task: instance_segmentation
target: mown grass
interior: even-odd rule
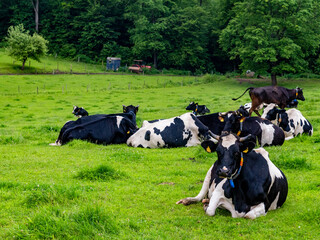
[[[263,86],[270,82],[244,83],[240,84],[235,80],[230,78],[206,76],[202,78],[187,77],[135,76],[49,75],[8,76],[2,75],[0,79],[0,210],[0,238],[5,239],[197,239],[211,238],[218,239],[320,239],[320,233],[320,156],[319,133],[320,123],[319,110],[320,82],[316,80],[279,80],[279,84],[291,88],[299,86],[304,88],[306,102],[299,102],[299,109],[314,126],[314,137],[303,136],[285,142],[283,146],[266,148],[272,160],[278,165],[288,178],[289,190],[288,198],[283,207],[255,220],[239,219],[232,219],[229,212],[219,209],[214,217],[208,217],[204,212],[201,204],[195,204],[187,207],[174,204],[181,198],[198,195],[206,173],[216,158],[216,154],[207,154],[200,146],[188,148],[166,149],[149,149],[131,148],[124,144],[103,146],[80,141],[74,141],[62,147],[52,147],[47,144],[55,141],[61,128],[66,121],[75,119],[71,113],[73,105],[83,106],[90,114],[122,112],[122,105],[140,105],[137,120],[139,127],[143,121],[176,116],[186,112],[185,107],[193,100],[207,105],[211,112],[234,110],[250,100],[247,94],[235,102],[230,99],[238,96],[249,86]]]

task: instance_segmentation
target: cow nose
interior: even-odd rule
[[[225,165],[224,167],[219,169],[217,172],[218,176],[223,177],[227,177],[230,171]]]

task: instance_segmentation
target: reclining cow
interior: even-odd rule
[[[144,122],[143,126],[134,134],[127,140],[127,145],[135,147],[151,148],[178,147],[186,147],[195,146],[200,144],[202,140],[209,137],[208,132],[208,128],[203,124],[191,113],[186,113],[180,116],[168,119],[157,120],[150,122]]]
[[[262,117],[263,117],[271,121],[276,125],[283,129],[285,136],[285,140],[289,140],[295,137],[300,134],[308,134],[310,137],[313,133],[313,128],[310,122],[302,115],[300,111],[294,108],[287,110],[282,109],[278,109],[275,105],[276,104],[269,104],[264,110]]]
[[[210,110],[204,105],[198,105],[198,103],[191,102],[186,108],[186,110],[192,110],[193,112],[193,114],[198,115],[203,115],[207,113],[210,113]]]
[[[285,176],[270,160],[268,156],[268,152],[262,148],[252,150],[255,144],[254,139],[252,140],[250,135],[241,138],[233,134],[226,134],[228,135],[214,136],[218,141],[217,145],[211,141],[205,141],[200,145],[209,152],[217,151],[218,159],[208,171],[200,192],[196,197],[188,197],[177,202],[177,204],[182,204],[187,205],[202,201],[204,204],[204,210],[209,216],[213,216],[218,207],[226,209],[231,212],[232,217],[243,217],[253,219],[266,214],[270,210],[274,210],[282,206],[286,199],[288,191],[288,184]]]
[[[258,142],[261,147],[266,146],[272,146],[283,145],[285,139],[285,135],[282,129],[274,124],[270,121],[266,119],[263,119],[259,117],[245,117],[237,112],[230,113],[226,117],[225,124],[224,128],[222,132],[231,132],[241,137],[251,134],[257,138]]]
[[[58,137],[55,143],[51,143],[50,145],[55,146],[60,146],[65,144],[74,139],[86,140],[94,143],[107,145],[108,144],[114,144],[125,143],[130,136],[137,130],[136,125],[136,118],[135,113],[138,111],[134,111],[135,107],[131,105],[132,106],[131,110],[127,109],[130,112],[126,113],[112,114],[101,114],[93,115],[81,118],[75,121],[68,121],[61,129]]]
[[[243,94],[240,97],[236,98],[232,98],[232,100],[236,100],[243,96],[250,89],[249,94],[252,101],[252,105],[249,111],[249,115],[250,117],[253,111],[259,116],[260,116],[259,111],[258,113],[257,107],[264,103],[268,104],[273,103],[277,104],[281,109],[283,109],[295,99],[298,99],[303,101],[305,100],[302,89],[297,87],[296,89],[288,89],[283,87],[277,86],[268,86],[264,87],[260,87],[256,88],[251,87],[247,88]]]
[[[240,136],[244,136],[250,134],[255,135],[260,145],[261,146],[265,146],[282,145],[284,142],[285,136],[283,132],[279,127],[274,125],[268,120],[257,117],[245,117],[247,115],[245,110],[241,111],[241,107],[236,111],[232,111],[224,113],[216,113],[197,117],[203,124],[207,126],[212,133],[220,135],[224,131],[232,132]]]
[[[74,106],[73,108],[72,115],[73,113],[76,117],[80,118],[86,116],[88,116],[89,115],[87,111],[83,108],[81,107],[80,109],[78,106]]]

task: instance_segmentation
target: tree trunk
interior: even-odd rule
[[[157,52],[154,52],[153,56],[154,60],[154,68],[157,69],[158,68],[157,63]]]
[[[22,67],[21,70],[24,70],[25,64],[27,59],[24,59],[22,63]]]
[[[276,86],[277,84],[276,74],[272,73],[271,76],[271,78],[272,86]]]
[[[38,32],[39,28],[39,0],[36,0],[35,4],[33,0],[30,1],[32,1],[33,9],[34,7],[35,17],[35,24],[36,32]]]

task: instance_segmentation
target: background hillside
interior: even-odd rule
[[[163,0],[149,1],[139,0],[131,1],[117,0],[113,1],[101,0],[67,0],[52,1],[32,0],[28,1],[10,0],[1,0],[0,5],[0,42],[3,47],[8,28],[12,25],[24,24],[25,28],[32,33],[37,32],[49,41],[49,52],[52,57],[67,58],[82,62],[99,64],[108,57],[121,57],[123,66],[132,64],[133,59],[143,59],[157,69],[174,69],[190,71],[197,74],[217,72],[222,73],[238,70],[243,73],[248,69],[264,74],[268,72],[277,74],[296,73],[320,73],[319,56],[319,28],[319,1],[311,0],[294,1],[224,0]]]

